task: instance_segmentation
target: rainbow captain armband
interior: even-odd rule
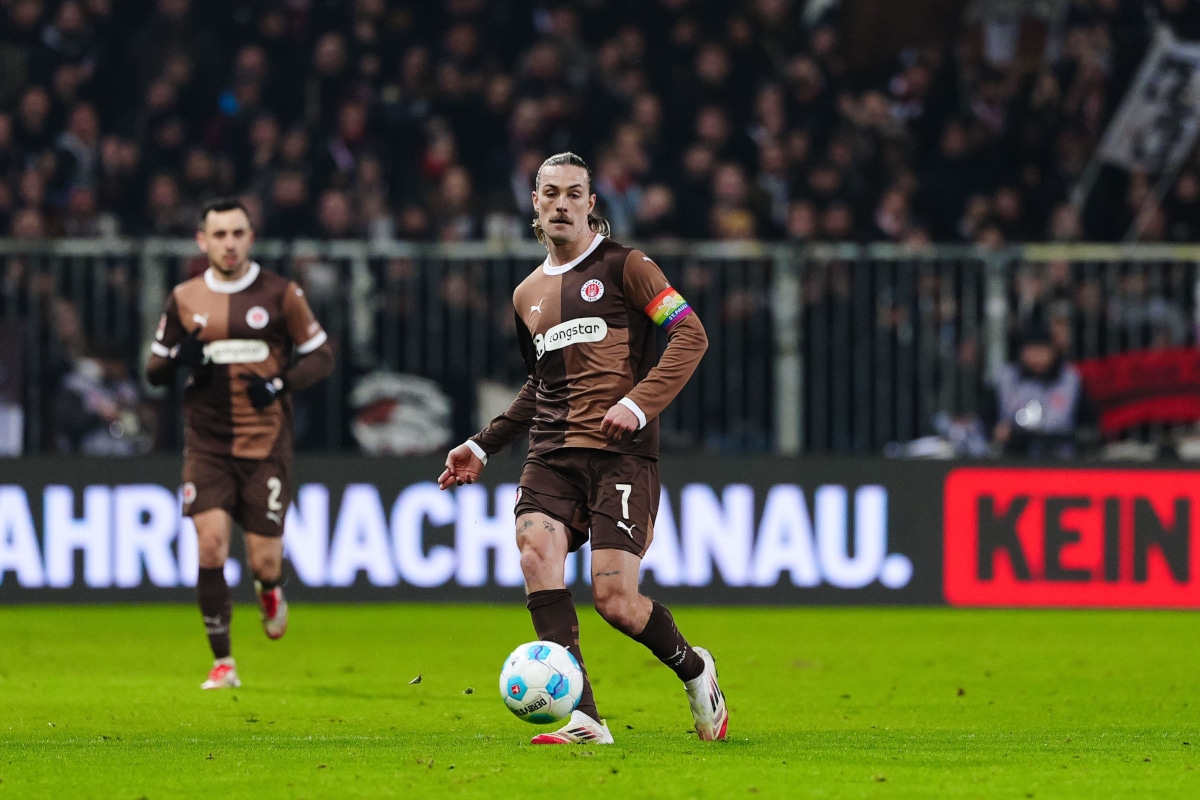
[[[668,286],[647,305],[644,310],[646,314],[659,327],[668,332],[685,317],[693,313],[691,308],[685,299],[672,287]]]

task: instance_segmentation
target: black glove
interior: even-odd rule
[[[171,352],[171,359],[175,364],[194,367],[208,363],[208,359],[204,351],[205,343],[199,340],[200,330],[199,326],[177,343]]]
[[[285,386],[283,379],[279,377],[269,379],[252,373],[240,373],[238,377],[247,381],[247,393],[254,408],[261,410],[272,404],[284,390]]]

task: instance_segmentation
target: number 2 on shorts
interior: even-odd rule
[[[619,483],[614,485],[621,495],[621,500],[622,514],[624,519],[629,519],[629,499],[632,489],[632,484],[625,484]]]
[[[283,506],[279,499],[282,489],[282,481],[277,477],[272,477],[267,480],[267,485],[270,491],[268,502],[268,509],[272,511],[277,511],[282,510]]]

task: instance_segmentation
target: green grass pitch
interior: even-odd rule
[[[210,664],[198,612],[190,606],[0,607],[0,798],[452,798],[1191,798],[1200,797],[1200,654],[1194,614],[1174,612],[963,611],[946,609],[676,608],[676,619],[689,638],[715,651],[732,714],[728,742],[697,742],[680,684],[642,648],[611,630],[588,608],[581,613],[585,649],[599,704],[617,740],[613,746],[533,747],[527,741],[539,728],[517,720],[502,707],[496,682],[503,657],[517,644],[535,638],[519,601],[510,606],[362,605],[292,606],[292,626],[284,640],[269,643],[259,629],[256,609],[239,594],[233,630],[243,688],[205,693],[197,688]]]

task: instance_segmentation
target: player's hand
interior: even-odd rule
[[[612,441],[617,442],[622,441],[626,435],[638,431],[639,420],[632,410],[623,404],[617,403],[609,409],[601,423],[600,428],[601,433]]]
[[[438,479],[439,487],[444,490],[454,485],[460,486],[472,483],[477,480],[484,464],[468,445],[464,443],[450,451],[445,462],[445,469]]]
[[[283,379],[279,377],[269,379],[252,373],[245,372],[239,374],[238,377],[247,381],[247,393],[254,408],[260,410],[264,409],[276,401],[285,388]]]
[[[205,344],[199,338],[201,328],[197,327],[175,345],[171,350],[170,358],[175,364],[194,367],[208,363],[208,358],[204,351]]]

